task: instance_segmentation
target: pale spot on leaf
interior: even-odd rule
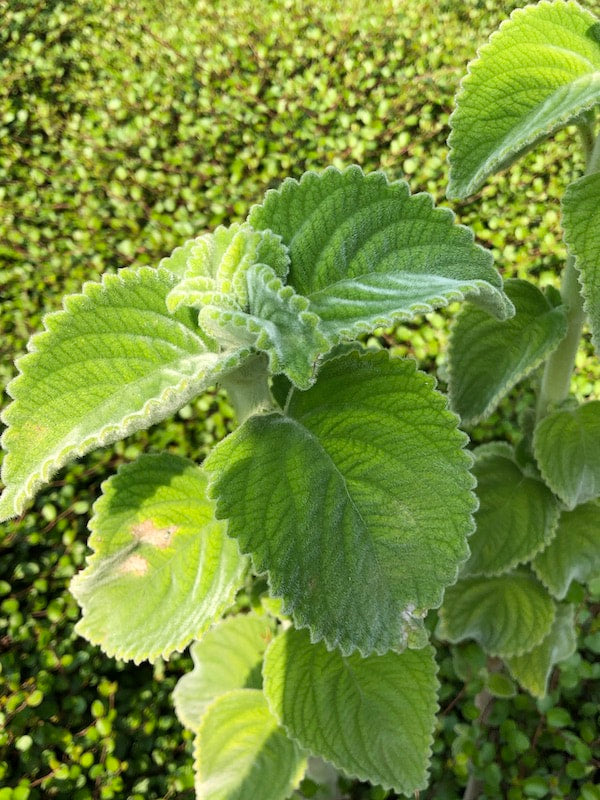
[[[122,564],[119,570],[120,574],[131,574],[141,576],[147,573],[149,565],[147,560],[143,557],[137,554],[133,554]]]
[[[152,545],[160,549],[164,549],[170,545],[173,534],[177,531],[177,526],[174,525],[163,528],[159,528],[152,520],[148,519],[132,526],[131,531],[132,535],[141,542]]]

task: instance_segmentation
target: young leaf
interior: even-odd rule
[[[101,283],[87,283],[80,294],[67,297],[64,302],[65,310],[46,316],[46,331],[31,339],[30,352],[17,362],[22,374],[9,383],[8,392],[14,399],[1,417],[8,426],[1,442],[7,452],[3,465],[2,478],[6,486],[0,501],[0,520],[19,514],[41,485],[68,461],[93,449],[113,442],[168,417],[216,380],[217,376],[241,361],[248,348],[221,354],[210,352],[196,325],[194,312],[185,308],[170,316],[165,305],[165,298],[177,280],[173,273],[143,267],[138,270],[121,270],[118,275],[105,275]]]
[[[478,458],[479,450],[475,450],[476,459],[473,472],[477,480],[476,493],[480,501],[479,508],[475,515],[476,530],[468,541],[472,556],[463,568],[463,575],[498,575],[508,571],[517,565],[528,561],[548,544],[555,532],[559,514],[559,504],[550,490],[540,481],[524,474],[511,455],[494,454],[484,445]]]
[[[547,689],[547,683],[554,665],[572,655],[576,647],[576,639],[574,613],[574,606],[561,604],[556,607],[556,618],[549,633],[540,644],[522,655],[505,659],[508,668],[514,678],[528,691],[536,697],[541,698],[545,696]]]
[[[476,192],[490,175],[507,167],[538,142],[569,123],[600,101],[600,39],[598,18],[571,0],[545,1],[516,10],[491,38],[471,64],[456,99],[456,109],[451,117],[449,197],[464,198]]]
[[[449,354],[449,394],[452,407],[461,417],[463,424],[471,425],[488,416],[510,389],[535,369],[559,343],[566,333],[566,316],[563,306],[554,307],[536,286],[526,281],[511,278],[504,283],[505,292],[515,306],[516,314],[510,319],[502,321],[493,318],[471,304],[466,304],[455,321],[450,339]]]
[[[228,534],[238,539],[242,552],[251,553],[258,573],[268,571],[273,594],[284,599],[284,612],[293,614],[299,627],[309,627],[314,641],[324,639],[329,647],[339,646],[345,655],[358,648],[363,654],[422,643],[421,619],[426,609],[440,604],[444,587],[455,580],[458,566],[467,556],[466,536],[472,531],[472,513],[475,507],[469,455],[463,451],[465,437],[456,427],[456,417],[446,410],[446,400],[434,390],[431,378],[417,371],[412,361],[389,358],[387,352],[352,354],[325,362],[315,385],[306,392],[293,391],[287,402],[286,412],[252,417],[213,450],[206,462],[220,518],[229,518]]]
[[[562,513],[555,537],[547,548],[536,557],[532,565],[538,577],[556,598],[563,600],[573,579],[585,583],[600,575],[600,505],[596,502],[590,502]]]
[[[570,250],[576,257],[576,265],[579,270],[583,296],[596,352],[600,354],[600,173],[596,173],[577,180],[568,186],[562,201],[563,225],[565,232],[565,240]]]
[[[549,632],[555,617],[555,604],[544,588],[534,577],[523,569],[495,577],[467,577],[446,590],[443,606],[440,610],[439,637],[454,643],[470,638],[474,639],[492,656],[509,657],[519,655],[531,649],[541,642]]]
[[[200,641],[194,643],[190,650],[194,665],[193,671],[181,677],[172,695],[177,715],[182,724],[197,733],[203,714],[210,702],[220,695],[234,689],[243,688],[262,689],[261,671],[264,652],[273,635],[273,621],[268,617],[260,617],[254,614],[241,614],[224,619],[206,632]]]
[[[329,652],[323,643],[312,645],[307,632],[290,629],[276,638],[267,650],[264,666],[264,689],[271,709],[291,737],[309,751],[326,759],[350,776],[369,781],[408,795],[425,788],[437,708],[437,670],[432,647],[364,658],[356,654],[344,658],[337,650]]]
[[[321,174],[305,173],[300,181],[286,179],[280,189],[269,191],[263,204],[252,209],[248,219],[256,229],[270,229],[281,236],[290,253],[291,263],[287,281],[299,293],[309,298],[312,310],[321,318],[323,332],[332,339],[355,338],[357,334],[446,305],[452,301],[468,297],[502,319],[512,313],[512,305],[502,292],[502,282],[492,263],[492,255],[475,244],[470,230],[453,223],[453,214],[447,209],[434,209],[431,196],[424,194],[411,196],[405,182],[388,183],[383,173],[363,174],[359,167],[351,167],[341,172],[331,166]]]
[[[572,410],[561,410],[547,416],[537,426],[534,435],[534,453],[543,478],[548,485],[569,509],[600,496],[600,401],[592,401],[579,406]]]
[[[83,616],[76,626],[77,631],[94,644],[100,644],[108,655],[137,662],[162,656],[166,658],[175,650],[181,651],[192,639],[197,638],[232,602],[246,570],[246,559],[240,558],[236,544],[225,535],[224,525],[214,518],[213,503],[207,499],[205,475],[200,468],[183,458],[165,453],[160,455],[144,455],[121,468],[118,473],[103,484],[103,494],[94,507],[89,544],[94,551],[85,569],[72,580],[71,590],[82,607]]]
[[[203,717],[195,742],[196,794],[203,800],[244,800],[252,798],[263,800],[286,800],[301,781],[306,768],[306,758],[296,744],[287,737],[270,711],[262,692],[251,689],[237,689],[222,695],[209,705]]]

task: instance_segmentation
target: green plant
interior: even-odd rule
[[[594,410],[554,412],[573,362],[561,355],[562,342],[579,341],[575,307],[565,287],[565,303],[518,280],[503,287],[487,253],[424,195],[409,196],[406,186],[353,168],[287,182],[250,213],[248,222],[190,241],[155,269],[125,270],[65,301],[65,310],[47,318],[47,331],[35,338],[10,391],[16,400],[6,413],[3,514],[18,514],[35,489],[68,459],[163,419],[216,380],[226,387],[241,427],[212,452],[203,470],[174,455],[142,456],[107,482],[91,523],[93,556],[72,587],[84,611],[79,630],[109,653],[138,661],[168,655],[199,636],[231,603],[249,565],[214,514],[206,483],[242,552],[252,554],[255,571],[269,573],[272,593],[283,605],[264,599],[262,608],[285,622],[264,659],[265,704],[260,667],[266,644],[277,632],[269,613],[227,618],[192,647],[197,668],[181,682],[175,697],[180,717],[197,735],[198,786],[201,796],[286,797],[304,771],[304,757],[297,744],[326,758],[347,773],[409,793],[424,785],[435,712],[436,671],[422,620],[463,568],[460,582],[446,591],[440,633],[452,640],[474,637],[490,654],[504,656],[512,673],[531,691],[543,694],[550,665],[573,650],[571,609],[557,604],[522,565],[545,558],[572,528],[589,550],[585,559],[576,548],[567,574],[545,580],[560,600],[573,576],[584,580],[598,569],[596,463],[582,462],[587,476],[549,474],[556,462],[550,449],[555,413],[570,414],[571,427],[593,434]],[[486,415],[510,388],[546,361],[536,420],[524,420],[524,438],[514,453],[507,445],[489,445],[476,453],[479,503],[469,562],[466,543],[476,505],[464,438],[431,380],[407,361],[359,349],[358,335],[463,297],[473,299],[455,325],[450,354],[450,398],[466,424]],[[558,2],[522,14],[558,13],[574,25],[594,19],[573,4]],[[459,100],[453,135],[454,192],[460,173],[460,129],[474,129]],[[506,511],[508,493],[516,541],[488,543],[503,530],[489,519]],[[511,624],[499,632],[490,616],[490,597]],[[538,130],[512,142],[516,152],[536,141]],[[505,165],[508,154],[493,149],[486,163]],[[582,111],[577,99],[562,125]],[[571,463],[581,465],[582,453],[571,447]],[[583,120],[589,141],[593,120]],[[497,675],[489,687],[501,692]],[[228,770],[234,752],[238,769]],[[492,353],[496,370],[486,369]]]

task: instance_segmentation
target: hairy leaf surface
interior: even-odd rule
[[[462,450],[465,439],[430,377],[416,371],[413,361],[388,358],[387,353],[354,354],[326,361],[314,386],[306,392],[293,392],[283,413],[254,416],[214,449],[205,464],[212,478],[218,516],[229,519],[228,533],[239,541],[242,552],[251,553],[257,572],[268,572],[272,590],[300,627],[309,627],[314,641],[324,639],[329,647],[339,646],[345,655],[357,648],[364,654],[422,643],[421,618],[426,609],[440,604],[444,586],[455,581],[458,566],[467,556],[466,536],[473,530],[471,514],[475,507],[469,455]]]
[[[491,38],[471,64],[456,99],[456,109],[451,117],[449,197],[466,197],[476,192],[490,175],[507,167],[538,142],[573,121],[583,112],[600,102],[600,38],[598,18],[571,0],[544,1],[516,10]]]
[[[512,279],[505,282],[505,292],[515,306],[516,315],[508,320],[498,320],[471,304],[466,304],[455,321],[450,338],[449,355],[449,394],[452,407],[461,417],[463,424],[471,425],[488,416],[507,393],[522,379],[532,372],[558,344],[566,332],[566,315],[563,307],[554,307],[537,287],[527,281]]]
[[[72,580],[71,590],[82,607],[83,615],[75,629],[94,644],[100,644],[108,655],[136,661],[168,656],[175,650],[181,651],[191,640],[198,637],[231,603],[243,580],[248,559],[241,558],[235,543],[226,536],[224,525],[215,519],[213,504],[207,497],[205,475],[201,469],[186,459],[165,453],[160,455],[144,455],[121,468],[118,473],[103,484],[103,494],[94,507],[89,544],[94,551],[85,569]]]
[[[344,658],[337,650],[329,652],[323,643],[312,645],[307,632],[290,629],[274,640],[267,651],[264,667],[265,692],[270,706],[289,735],[310,752],[324,758],[349,775],[410,795],[426,786],[437,704],[437,670],[432,647],[364,658],[356,654]]]

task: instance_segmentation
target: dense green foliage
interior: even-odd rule
[[[128,264],[155,263],[191,234],[245,217],[251,203],[282,174],[355,161],[370,169],[380,167],[441,199],[446,181],[444,141],[451,98],[472,49],[471,28],[481,37],[497,23],[479,3],[404,6],[390,2],[326,11],[318,4],[271,3],[253,27],[247,4],[232,4],[224,16],[209,3],[191,7],[181,1],[167,23],[152,4],[110,14],[94,5],[27,7],[11,11],[0,35],[8,38],[2,67],[11,78],[3,88],[0,133],[11,138],[0,162],[5,217],[2,221],[2,381],[10,375],[12,356],[20,352],[29,333],[38,328],[41,312],[59,308],[58,295],[78,289],[82,279]],[[0,790],[0,798],[30,797],[192,796],[191,760],[185,736],[170,714],[168,694],[188,657],[174,659],[160,684],[138,688],[148,670],[140,672],[106,661],[71,634],[77,610],[63,587],[85,555],[84,516],[104,476],[145,448],[202,457],[229,427],[233,415],[221,396],[213,393],[183,409],[177,419],[70,468],[38,498],[35,509],[11,529],[2,563],[2,670],[5,758],[1,782],[11,788],[23,779],[23,790]],[[488,748],[475,749],[475,727],[464,727],[451,752],[443,749],[455,726],[474,718],[471,696],[484,674],[472,674],[467,693],[444,714],[434,750],[432,797],[455,797],[471,756],[483,773],[489,797],[598,796],[591,786],[598,742],[592,679],[597,678],[598,624],[588,611],[579,610],[583,651],[562,667],[549,698],[537,705],[524,694],[498,703],[490,723],[496,733]],[[534,247],[540,284],[556,282],[553,270],[562,254],[556,200],[578,164],[566,158],[561,138],[485,190],[477,206],[463,206],[462,221],[473,223],[482,241],[493,246],[504,274],[522,277]],[[433,358],[446,338],[445,314],[430,314],[434,330],[407,325],[380,333],[393,350]],[[501,409],[477,434],[482,438],[512,431]],[[576,386],[579,396],[597,393],[596,378],[584,362]],[[449,656],[441,664],[449,706],[458,692]],[[240,603],[256,603],[261,587],[252,587]],[[377,797],[377,791],[353,787],[353,796]],[[575,587],[568,599],[580,601]],[[508,221],[496,231],[499,216]],[[525,753],[533,736],[533,754]]]

